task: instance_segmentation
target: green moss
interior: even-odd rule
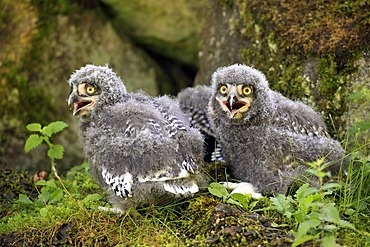
[[[294,99],[300,99],[311,104],[318,112],[324,112],[324,117],[331,134],[342,136],[345,128],[345,123],[341,118],[347,109],[345,102],[351,87],[348,81],[349,75],[356,71],[354,63],[364,51],[369,50],[370,40],[370,23],[369,14],[370,6],[367,1],[342,2],[334,1],[289,2],[273,1],[261,1],[235,1],[240,10],[241,22],[236,22],[236,28],[244,39],[249,40],[249,45],[240,52],[245,63],[255,66],[265,73],[273,89],[281,92],[288,97]],[[310,77],[308,69],[312,71],[316,69],[316,74]],[[313,68],[307,68],[311,60]]]

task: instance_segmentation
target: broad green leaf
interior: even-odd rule
[[[303,199],[312,194],[318,191],[316,190],[318,189],[311,187],[308,183],[304,184],[296,191],[295,196],[298,202],[302,201]]]
[[[294,212],[292,205],[290,201],[291,198],[284,196],[286,195],[279,194],[278,195],[272,198],[270,198],[271,201],[275,207],[276,210],[280,213],[288,217],[289,218],[291,217],[293,210]]]
[[[96,201],[100,200],[102,197],[100,194],[94,193],[96,194],[91,194],[87,196],[82,200],[83,202]]]
[[[46,134],[50,137],[52,135],[57,133],[61,131],[65,128],[68,127],[68,124],[62,121],[55,121],[44,127]]]
[[[310,240],[315,239],[319,237],[318,234],[314,235],[310,235],[308,234],[310,230],[310,229],[315,228],[320,225],[320,221],[317,219],[310,219],[305,221],[304,221],[299,224],[297,231],[294,235],[295,237],[295,239],[292,245],[293,246],[297,246]]]
[[[57,186],[54,179],[51,179],[46,182],[47,187],[55,188],[57,188]],[[46,188],[48,189],[50,188]]]
[[[247,196],[244,195],[239,193],[232,193],[230,197],[232,198],[241,204],[241,205],[244,209],[248,209],[248,205],[249,201],[247,197]]]
[[[41,124],[37,123],[31,123],[33,124],[29,124],[26,126],[27,130],[31,131],[32,132],[41,132]]]
[[[19,194],[19,199],[16,201],[23,204],[31,204],[33,203],[27,196],[23,194]]]
[[[209,192],[213,195],[224,199],[228,197],[229,195],[228,190],[227,192],[226,188],[222,185],[218,183],[214,182],[210,184],[208,188]]]
[[[44,207],[40,209],[40,215],[45,218],[46,217],[47,217],[48,212],[47,208]]]
[[[349,100],[361,100],[365,98],[366,96],[366,94],[362,92],[357,92],[353,93],[350,95],[348,97]]]
[[[64,147],[58,144],[54,145],[49,149],[47,153],[49,158],[54,159],[52,158],[57,159],[62,159],[64,154]]]
[[[36,185],[39,186],[44,186],[48,183],[47,182],[46,180],[40,180],[36,182]]]
[[[56,190],[52,193],[51,193],[49,201],[50,204],[58,202],[62,199],[64,194],[62,189],[59,188]]]
[[[39,146],[43,141],[43,137],[42,137],[37,134],[31,134],[26,141],[24,149],[27,153],[31,150]]]
[[[323,214],[324,218],[323,219],[329,222],[331,222],[343,227],[352,228],[350,229],[355,229],[355,228],[350,222],[343,220],[340,219],[339,212],[337,208],[335,207],[333,203],[326,205],[323,209]]]
[[[42,193],[38,195],[38,198],[40,202],[45,204],[46,203],[49,201],[51,193],[50,195],[50,192],[45,188],[47,187],[43,187],[41,191],[42,191]]]
[[[341,246],[337,244],[335,240],[335,237],[333,236],[324,236],[326,237],[322,238],[321,242],[321,246],[324,247],[336,247]]]

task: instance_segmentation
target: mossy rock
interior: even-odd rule
[[[345,138],[345,131],[351,127],[345,116],[351,115],[355,120],[362,116],[352,116],[348,106],[348,96],[357,90],[351,78],[356,78],[365,68],[358,68],[359,61],[366,60],[367,54],[370,49],[370,22],[368,16],[370,5],[365,1],[346,2],[330,1],[322,2],[318,1],[286,3],[279,1],[268,1],[261,3],[257,1],[229,1],[219,0],[210,5],[210,18],[207,19],[203,33],[203,42],[202,55],[200,59],[200,72],[197,77],[197,84],[209,84],[211,73],[218,67],[240,62],[252,66],[266,74],[271,88],[294,100],[300,100],[310,105],[316,110],[323,115],[331,134],[339,139]]]
[[[58,135],[54,141],[66,147],[66,152],[63,160],[58,164],[60,169],[65,171],[73,164],[84,159],[83,154],[76,127],[76,119],[72,118],[66,103],[66,99],[70,90],[66,82],[72,72],[87,63],[102,65],[108,64],[122,77],[128,90],[134,90],[143,89],[151,95],[157,95],[159,91],[159,84],[168,82],[157,64],[144,52],[135,46],[125,37],[118,35],[102,11],[94,5],[90,6],[62,1],[56,3],[41,1],[1,1],[0,22],[1,40],[0,65],[0,160],[4,165],[29,170],[33,172],[39,169],[48,169],[49,163],[45,149],[34,150],[28,155],[22,150],[28,134],[25,128],[27,124],[35,122],[45,125],[56,120],[62,120],[69,123],[69,128]]]

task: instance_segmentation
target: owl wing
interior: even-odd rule
[[[125,110],[125,116],[118,119],[126,119],[124,122],[120,121],[113,121],[118,124],[113,127],[116,131],[117,138],[121,139],[121,142],[132,143],[132,149],[139,147],[146,150],[140,155],[128,155],[137,161],[134,162],[141,162],[141,158],[144,160],[150,160],[154,162],[150,155],[155,156],[162,155],[163,149],[172,149],[169,151],[175,157],[169,157],[166,162],[166,166],[159,164],[149,164],[145,170],[137,168],[139,170],[135,172],[129,170],[116,176],[115,174],[107,168],[103,167],[101,173],[103,179],[110,187],[116,195],[123,197],[131,197],[133,183],[164,182],[164,189],[175,194],[182,194],[187,192],[191,192],[195,193],[198,188],[193,186],[180,188],[181,187],[166,186],[167,182],[182,179],[188,177],[198,169],[198,165],[190,155],[184,154],[178,148],[178,143],[176,143],[176,135],[180,132],[188,131],[185,124],[174,116],[164,113],[161,118],[159,114],[153,114],[149,111],[143,114],[134,110],[134,112],[127,112],[130,110],[126,105]],[[118,162],[124,162],[125,155],[117,155]],[[159,150],[154,150],[153,144],[158,146]],[[116,143],[113,135],[110,142]],[[156,169],[152,169],[151,165],[159,167]],[[157,156],[157,163],[161,163]],[[117,112],[114,117],[120,116]],[[153,145],[146,144],[151,141]]]
[[[278,112],[273,121],[280,127],[288,130],[295,133],[310,136],[316,136],[321,137],[330,138],[327,128],[325,124],[319,115],[311,108],[304,104],[300,102],[295,102],[288,100],[283,99],[279,101],[277,113]]]

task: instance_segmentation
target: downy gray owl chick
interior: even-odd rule
[[[186,197],[198,192],[200,186],[204,186],[204,180],[200,172],[200,166],[203,156],[203,142],[202,135],[195,129],[191,128],[188,119],[181,111],[177,102],[166,96],[153,98],[141,92],[135,93],[128,93],[121,79],[110,68],[103,66],[86,65],[73,73],[68,81],[72,91],[69,96],[68,101],[69,106],[73,108],[73,115],[79,116],[79,125],[85,154],[99,183],[111,194],[109,201],[121,211],[139,206],[165,204],[177,198]]]
[[[210,120],[208,109],[209,100],[212,94],[212,87],[203,85],[199,86],[186,88],[179,92],[177,96],[177,99],[179,102],[181,110],[188,115],[191,125],[192,126],[200,130],[203,135],[206,146],[206,152],[204,158],[205,162],[210,162],[215,161],[224,162],[220,145],[216,141],[216,135],[211,125]]]
[[[235,64],[227,67],[219,68],[212,76],[212,84],[213,92],[209,104],[209,113],[218,139],[222,147],[223,154],[228,164],[230,176],[246,182],[251,182],[260,193],[284,193],[295,178],[300,177],[301,173],[309,167],[303,163],[313,162],[320,158],[325,157],[325,162],[333,163],[328,169],[334,174],[338,174],[344,154],[342,147],[338,142],[330,138],[324,123],[318,114],[312,109],[303,103],[289,100],[280,94],[271,90],[265,77],[260,71],[244,65]]]

